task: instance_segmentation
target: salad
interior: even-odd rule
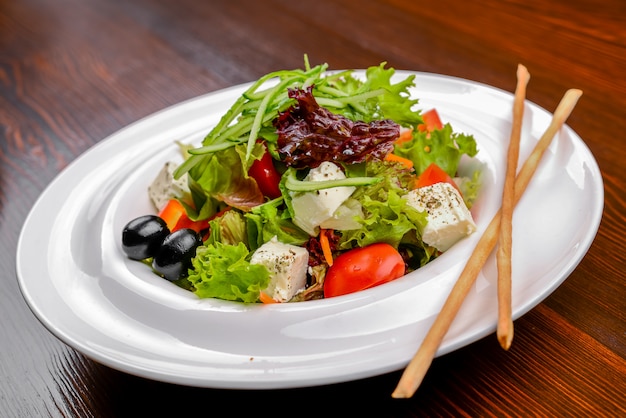
[[[436,109],[420,110],[408,90],[414,86],[414,75],[396,82],[395,71],[384,63],[368,68],[362,78],[350,71],[329,72],[327,63],[311,67],[305,55],[304,69],[273,71],[253,83],[231,106],[197,146],[179,144],[183,163],[168,162],[147,190],[156,212],[129,221],[122,232],[122,248],[129,258],[146,263],[156,274],[202,297],[253,303],[294,302],[333,297],[380,285],[425,265],[476,229],[470,210],[480,187],[480,171],[458,178],[458,166],[463,156],[474,157],[478,150],[473,136],[454,131],[449,123],[442,123]]]

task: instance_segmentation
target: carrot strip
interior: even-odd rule
[[[413,168],[413,161],[409,159],[402,157],[392,153],[390,153],[386,155],[385,159],[386,161],[397,162],[401,163],[404,165],[409,169]]]
[[[327,230],[323,228],[320,232],[320,243],[323,253],[325,259],[328,265],[331,266],[333,265],[333,260],[332,251],[330,247],[330,243],[327,234]]]
[[[400,144],[411,141],[413,138],[412,133],[413,133],[412,129],[408,129],[401,132],[399,137],[395,140],[395,144],[399,145]]]
[[[266,293],[262,291],[261,290],[259,297],[260,301],[265,304],[268,304],[279,303]]]

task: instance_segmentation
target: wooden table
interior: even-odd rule
[[[572,417],[626,416],[626,216],[626,81],[626,4],[621,0],[562,0],[535,2],[513,0],[365,1],[299,0],[242,1],[152,0],[17,0],[0,2],[0,235],[1,239],[0,326],[0,417],[74,416],[79,417],[144,416],[160,412],[188,416],[205,416],[220,411],[238,416],[266,412],[271,415],[360,416],[539,416]],[[567,123],[585,140],[602,170],[605,189],[605,210],[598,234],[586,257],[555,292],[515,323],[516,331],[512,348],[505,353],[492,335],[435,360],[418,392],[410,400],[394,400],[390,395],[402,371],[356,381],[312,388],[260,391],[204,389],[161,383],[125,374],[92,361],[60,342],[38,322],[21,296],[16,277],[15,256],[20,228],[37,197],[60,171],[87,149],[121,128],[149,114],[189,98],[254,79],[272,70],[301,67],[305,52],[313,63],[327,62],[333,69],[362,68],[385,61],[392,67],[456,76],[514,91],[516,64],[523,63],[533,75],[527,93],[528,99],[552,111],[567,88],[581,88],[585,93]]]

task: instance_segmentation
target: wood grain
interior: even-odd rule
[[[216,0],[210,1],[122,0],[0,0],[0,353],[0,417],[107,417],[158,414],[207,415],[220,406],[245,414],[268,410],[278,414],[376,416],[395,417],[476,416],[626,417],[626,256],[626,191],[624,163],[626,159],[626,4],[621,0],[558,0],[547,2],[512,0],[442,0],[434,2],[393,0],[356,1],[308,0]],[[392,67],[457,76],[514,91],[516,65],[522,62],[533,76],[526,98],[547,109],[554,109],[567,88],[579,88],[585,93],[567,123],[584,139],[601,167],[604,183],[605,208],[600,229],[585,259],[550,297],[515,322],[515,342],[507,353],[500,349],[495,334],[435,360],[419,391],[409,400],[392,400],[389,395],[400,377],[400,371],[358,381],[302,389],[262,391],[230,391],[183,387],[134,377],[93,362],[58,341],[37,320],[23,300],[16,280],[15,257],[19,233],[30,207],[55,176],[83,152],[117,130],[156,111],[192,97],[253,79],[272,70],[300,67],[305,52],[314,63],[328,62],[332,68],[363,68],[386,60]],[[41,262],[41,255],[33,255],[34,262]]]

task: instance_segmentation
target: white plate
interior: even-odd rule
[[[483,165],[485,186],[473,209],[478,231],[420,270],[388,284],[343,297],[291,304],[251,305],[199,298],[152,274],[144,264],[125,259],[120,246],[121,230],[127,221],[152,211],[145,189],[163,165],[179,155],[174,140],[197,144],[246,86],[233,87],[181,103],[150,116],[106,138],[68,166],[44,191],[27,217],[17,247],[17,275],[24,297],[37,318],[60,340],[94,360],[118,370],[156,380],[199,387],[259,389],[313,386],[359,379],[402,369],[415,353],[479,237],[499,207],[506,151],[511,125],[512,94],[497,89],[461,79],[430,74],[397,71],[395,79],[415,74],[416,88],[411,91],[424,110],[436,106],[444,122],[450,122],[456,131],[474,134],[481,150],[475,159]],[[562,283],[584,257],[596,234],[603,210],[603,183],[597,163],[580,137],[566,125],[557,135],[516,210],[514,219],[513,310],[515,319],[530,310]],[[490,257],[437,353],[441,356],[494,332],[496,320],[495,261]],[[520,158],[524,160],[551,120],[551,114],[531,103],[526,104]],[[467,160],[463,169],[471,170]]]

